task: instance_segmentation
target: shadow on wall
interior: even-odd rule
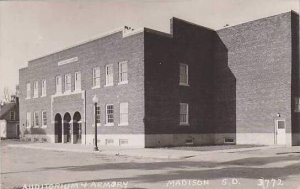
[[[221,144],[225,142],[225,140],[230,141],[234,140],[236,143],[236,130],[237,132],[236,125],[236,79],[234,75],[230,69],[228,65],[228,49],[217,34],[215,38],[214,55],[214,114],[214,125],[216,136],[215,142],[218,144]]]

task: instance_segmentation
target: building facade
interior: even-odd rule
[[[293,11],[215,31],[177,18],[171,18],[170,34],[157,31],[147,28],[133,30],[127,27],[105,35],[99,38],[46,56],[30,61],[28,67],[20,69],[20,121],[26,139],[33,141],[46,141],[55,143],[94,144],[95,117],[98,136],[98,144],[103,145],[146,147],[215,144],[235,144],[300,145],[300,104],[299,44],[299,15]],[[95,111],[92,99],[96,95],[99,100]]]
[[[12,94],[10,101],[4,104],[0,104],[0,137],[6,139],[14,139],[19,138],[19,133],[20,135],[19,128],[19,100],[17,96],[13,95]]]

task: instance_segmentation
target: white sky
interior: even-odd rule
[[[299,5],[300,0],[109,0],[91,0],[87,1],[81,0],[59,0],[46,0],[42,1],[0,1],[0,100],[3,95],[3,88],[7,85],[13,92],[19,79],[18,74],[18,69],[27,66],[28,61],[79,43],[94,38],[102,33],[127,25],[136,28],[143,27],[147,27],[165,32],[169,32],[169,21],[171,17],[176,17],[214,29],[220,29],[226,24],[233,25],[293,10],[299,13]]]

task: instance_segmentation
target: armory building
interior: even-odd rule
[[[20,101],[20,124],[23,129],[23,135],[30,141],[46,141],[54,143],[70,143],[93,144],[96,117],[99,144],[105,145],[149,147],[187,145],[218,144],[231,143],[235,144],[300,145],[300,118],[299,29],[299,15],[292,11],[289,12],[249,22],[215,31],[177,18],[171,18],[170,34],[146,28],[134,30],[128,27],[105,35],[97,39],[30,61],[27,67],[19,70]],[[95,94],[99,100],[95,115],[93,100]]]

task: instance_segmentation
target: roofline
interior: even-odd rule
[[[291,10],[290,11],[284,12],[274,15],[261,18],[252,20],[238,24],[232,26],[224,27],[226,28],[217,29],[216,32],[220,32],[219,31],[235,27],[245,24],[249,24],[249,23],[264,19],[267,19],[281,15],[289,13],[293,13],[298,15],[299,17],[299,13],[295,12],[297,11]]]
[[[54,51],[50,53],[45,54],[37,57],[33,59],[31,59],[27,62],[29,63],[36,60],[52,55],[63,51],[66,50],[82,45],[87,43],[92,42],[105,37],[121,32],[122,32],[123,36],[123,38],[127,37],[140,33],[144,31],[144,28],[139,28],[132,31],[126,32],[124,32],[124,30],[125,26],[123,27],[117,28],[100,34],[95,37],[90,38],[92,39],[85,40],[70,46],[62,48],[62,49]],[[23,69],[28,67],[23,67],[25,68],[20,68]]]

